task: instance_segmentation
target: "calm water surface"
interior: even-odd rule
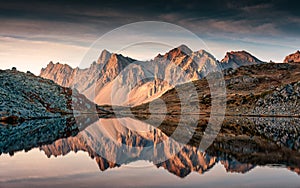
[[[103,119],[94,122],[75,133],[61,134],[59,130],[50,137],[48,129],[44,130],[44,124],[51,123],[51,127],[56,124],[52,122],[33,122],[34,126],[42,126],[35,132],[29,131],[30,124],[18,125],[28,129],[16,129],[21,135],[13,135],[7,126],[0,129],[2,137],[0,163],[0,187],[6,188],[13,187],[66,187],[70,186],[77,187],[242,187],[300,187],[299,165],[300,153],[285,146],[279,147],[271,141],[263,143],[264,151],[261,146],[245,144],[243,136],[237,141],[225,141],[221,143],[216,141],[215,146],[202,151],[196,146],[178,142],[178,140],[169,137],[163,132],[151,125],[128,118],[119,119]],[[7,142],[9,135],[13,137]],[[65,121],[59,121],[58,125]],[[56,130],[54,126],[51,130]],[[240,144],[240,149],[236,144]],[[29,133],[30,137],[26,137]]]

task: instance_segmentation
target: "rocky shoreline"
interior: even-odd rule
[[[57,85],[53,81],[36,76],[29,72],[25,73],[14,70],[0,70],[0,78],[1,82],[0,91],[0,122],[13,123],[18,123],[27,120],[54,118],[59,118],[65,115],[73,115],[75,109],[80,109],[86,112],[95,112],[95,104],[90,101],[83,95],[79,93],[75,90]]]

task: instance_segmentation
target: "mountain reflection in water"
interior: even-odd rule
[[[101,171],[121,166],[138,161],[148,161],[158,167],[162,167],[171,173],[179,177],[186,177],[192,172],[196,172],[202,174],[208,171],[219,163],[223,165],[227,172],[232,172],[245,173],[258,166],[274,166],[282,168],[286,168],[299,174],[300,170],[299,136],[295,134],[299,132],[299,119],[271,118],[226,118],[224,122],[221,130],[212,145],[204,151],[201,151],[198,146],[203,134],[202,128],[207,122],[205,119],[199,124],[189,143],[182,143],[174,138],[169,137],[172,133],[168,131],[173,124],[168,125],[163,123],[159,128],[135,119],[129,118],[114,118],[97,120],[90,118],[80,125],[83,130],[79,130],[74,120],[66,118],[60,119],[38,120],[24,123],[18,126],[1,126],[0,131],[1,137],[0,152],[13,154],[24,149],[26,151],[31,149],[37,147],[49,157],[65,155],[72,151],[76,152],[80,151],[87,152],[90,157],[95,160]],[[279,130],[280,126],[285,126],[289,128],[285,131]]]

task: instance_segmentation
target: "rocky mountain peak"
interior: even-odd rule
[[[243,51],[235,51],[227,52],[225,56],[221,61],[221,66],[222,64],[223,69],[232,68],[237,68],[241,66],[256,64],[260,64],[264,62],[260,60],[246,51],[242,50]]]
[[[128,65],[134,61],[134,60],[123,56],[120,54],[118,54],[112,53],[108,59],[103,62],[104,64],[103,70],[110,73],[111,74],[107,76],[113,76],[114,78]]]
[[[153,59],[156,60],[163,58],[163,59],[172,61],[173,60],[176,58],[192,54],[194,52],[191,49],[186,46],[186,45],[183,44],[169,51],[163,55],[159,54]]]
[[[117,63],[123,63],[127,64],[137,60],[128,57],[124,57],[122,54],[112,53],[105,49],[101,52],[101,53],[97,61],[97,64],[102,64],[104,65],[110,63],[108,64]],[[118,65],[113,65],[116,66]]]
[[[300,63],[300,52],[298,49],[296,52],[285,57],[284,62],[285,63]]]
[[[69,81],[64,78],[65,75],[70,75],[73,73],[74,69],[70,66],[66,64],[57,63],[55,64],[54,65],[52,61],[45,67],[47,68],[42,68],[40,74],[41,77],[46,78],[53,80],[55,80],[56,83],[63,86],[67,86]]]
[[[235,51],[227,52],[225,56],[221,61],[222,62],[228,63],[230,61],[245,60],[243,61],[254,62],[258,60],[258,59],[250,54],[250,53],[243,50],[241,51]]]
[[[214,59],[216,58],[211,54],[205,50],[204,49],[200,49],[202,50],[199,50],[195,52],[192,53],[195,55],[206,56],[211,58]]]
[[[103,64],[107,62],[110,58],[112,54],[108,51],[105,49],[101,52],[101,53],[97,61],[98,64]]]
[[[188,55],[189,53],[190,55],[193,51],[185,45],[183,44],[177,47],[177,49],[181,51],[182,52],[183,52]]]

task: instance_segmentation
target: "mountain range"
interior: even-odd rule
[[[231,68],[235,69],[241,66],[264,63],[263,62],[245,51],[228,52],[222,61],[217,61],[212,55],[204,50],[200,50],[194,52],[185,45],[182,45],[171,50],[163,55],[159,54],[151,60],[147,61],[139,61],[119,54],[111,53],[106,50],[102,51],[97,61],[93,62],[88,69],[71,68],[69,65],[58,63],[54,64],[51,61],[46,67],[41,70],[40,76],[44,78],[50,79],[62,86],[75,88],[89,99],[94,102],[100,105],[116,105],[135,106],[152,100],[159,97],[168,90],[183,83],[189,82],[203,78],[210,72]]]
[[[186,46],[182,45],[162,55],[158,54],[153,60],[143,62],[104,50],[96,62],[92,63],[90,67],[85,69],[73,68],[67,65],[49,63],[47,67],[41,71],[42,78],[29,72],[25,73],[20,72],[15,69],[9,70],[1,70],[0,75],[2,83],[0,89],[0,121],[13,122],[26,119],[59,117],[65,114],[73,114],[79,108],[83,107],[82,112],[95,112],[107,114],[112,114],[110,106],[103,108],[93,103],[95,101],[101,104],[126,105],[136,106],[130,110],[139,116],[141,112],[147,113],[147,105],[159,98],[172,107],[168,109],[171,113],[179,112],[178,99],[175,86],[187,92],[191,90],[189,83],[193,83],[193,87],[197,89],[197,94],[188,98],[193,101],[197,95],[202,112],[209,113],[211,101],[210,90],[205,76],[210,72],[220,68],[223,72],[227,93],[227,109],[226,114],[261,115],[275,115],[296,116],[300,114],[298,106],[300,85],[299,71],[300,67],[298,61],[299,51],[284,58],[290,63],[264,63],[245,51],[231,52],[226,53],[226,57],[219,62],[210,54],[203,50],[194,52]],[[157,110],[162,106],[151,105]]]

